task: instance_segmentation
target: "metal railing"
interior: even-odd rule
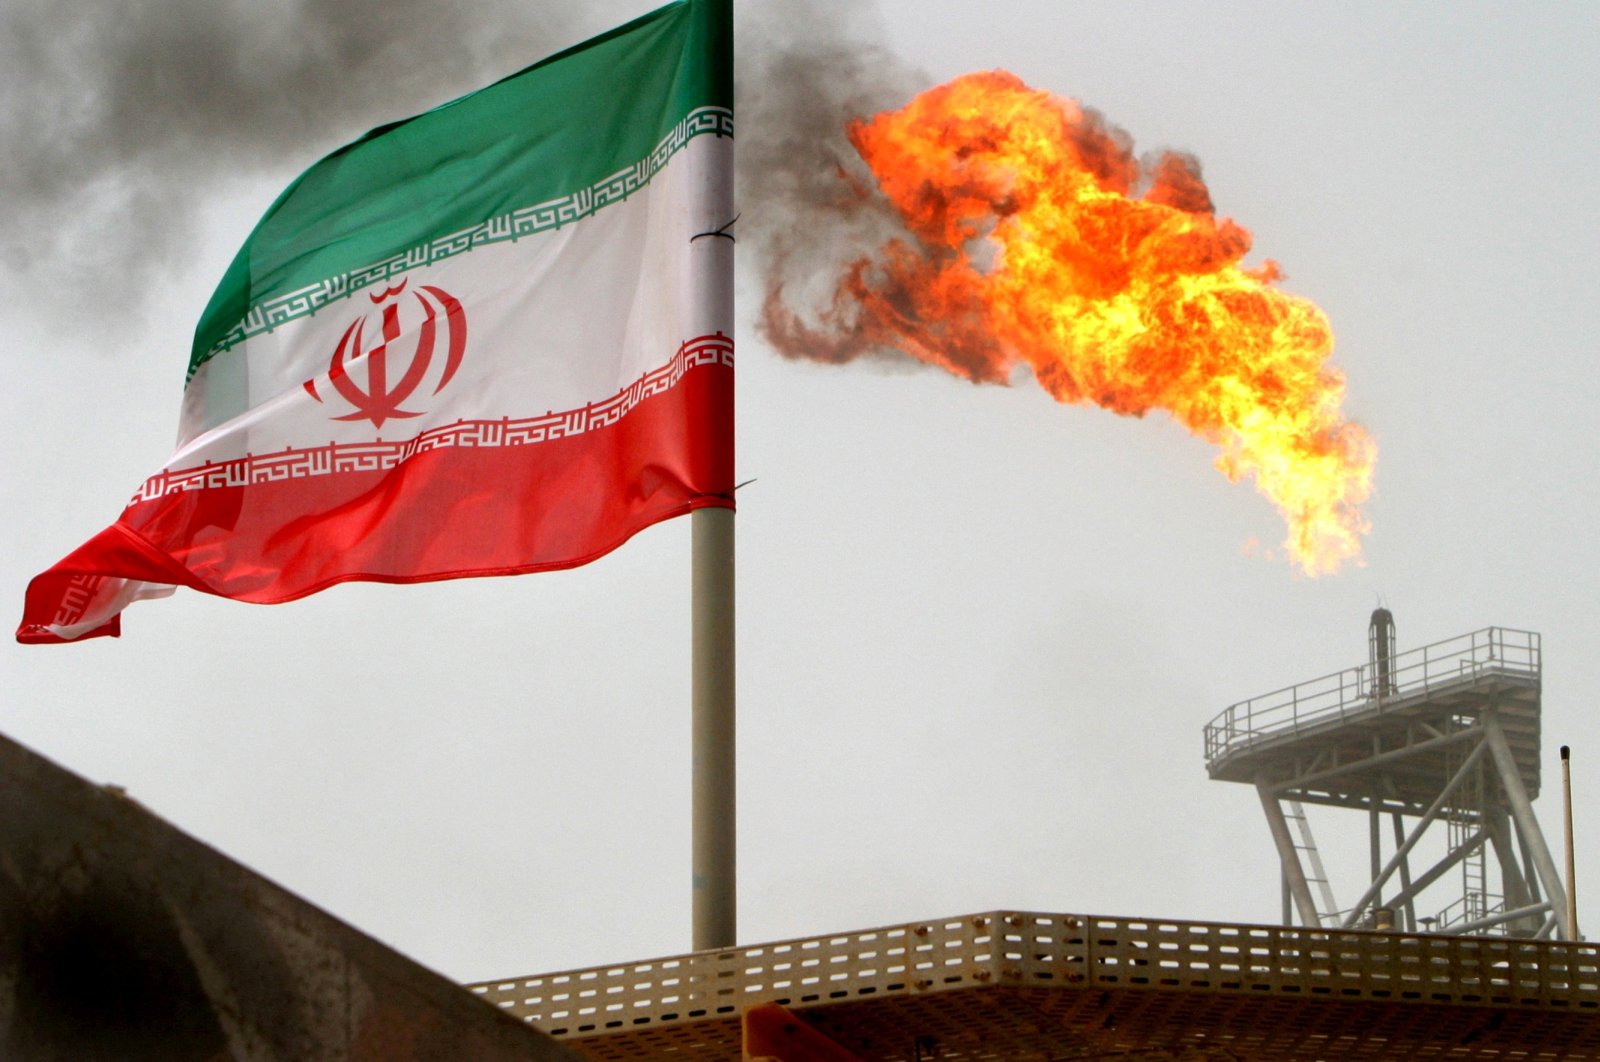
[[[582,1038],[652,1026],[736,1020],[742,1010],[764,1001],[798,1007],[886,996],[913,996],[994,986],[1145,990],[1332,997],[1453,1005],[1600,1010],[1600,946],[1525,940],[998,911],[981,914],[469,985],[479,996],[557,1037]]]
[[[1371,662],[1267,693],[1230,706],[1205,727],[1206,762],[1211,765],[1257,742],[1332,722],[1353,714],[1381,710],[1385,704],[1504,674],[1537,679],[1541,668],[1540,636],[1535,632],[1489,627],[1396,655],[1388,665],[1387,683],[1382,680]]]

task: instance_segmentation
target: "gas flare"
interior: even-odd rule
[[[762,318],[763,333],[785,355],[839,363],[883,349],[897,350],[976,383],[1006,383],[1020,363],[1061,403],[1092,403],[1130,417],[1158,408],[1222,451],[1215,464],[1232,482],[1248,477],[1281,512],[1289,528],[1285,546],[1297,566],[1310,575],[1329,573],[1358,558],[1369,524],[1359,508],[1370,493],[1377,446],[1360,426],[1342,418],[1343,376],[1328,361],[1334,341],[1327,317],[1311,302],[1278,289],[1278,265],[1242,266],[1252,235],[1230,219],[1218,219],[1195,159],[1172,151],[1141,167],[1127,135],[1071,101],[1031,89],[1009,72],[970,74],[919,95],[903,108],[849,124],[849,137],[905,233],[843,268],[828,302],[808,321],[787,302],[781,270],[769,283]]]

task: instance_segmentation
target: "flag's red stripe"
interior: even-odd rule
[[[612,425],[535,445],[491,448],[451,447],[422,452],[386,471],[343,473],[252,485],[177,492],[130,504],[117,523],[30,583],[19,641],[56,642],[45,626],[62,620],[89,579],[113,577],[182,585],[238,600],[271,604],[304,596],[343,581],[415,582],[474,576],[513,574],[577,566],[600,557],[649,525],[703,506],[732,506],[732,367],[708,364],[687,373],[675,387],[642,402]],[[118,634],[116,619],[83,637]]]

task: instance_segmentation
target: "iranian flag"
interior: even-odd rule
[[[288,601],[348,580],[407,582],[561,569],[598,559],[650,524],[706,506],[732,508],[732,61],[730,0],[681,0],[458,100],[372,131],[313,165],[276,200],[233,261],[198,324],[187,373],[176,454],[139,488],[116,522],[29,584],[19,641],[58,642],[119,633],[122,608],[181,586],[257,604]]]

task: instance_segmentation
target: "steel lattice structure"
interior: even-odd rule
[[[1204,729],[1209,776],[1256,786],[1283,868],[1285,923],[1297,912],[1301,926],[1348,928],[1391,920],[1398,928],[1570,939],[1564,887],[1531,805],[1540,788],[1541,644],[1537,633],[1493,627],[1396,655],[1391,633],[1378,630],[1389,614],[1375,614],[1370,662],[1230,706]],[[1365,811],[1371,856],[1362,892],[1346,907],[1336,903],[1324,857],[1311,833],[1308,806]],[[1450,902],[1433,912],[1419,906],[1419,896],[1440,882]],[[1428,834],[1434,858],[1419,861]],[[1458,874],[1459,890],[1449,891],[1450,874]]]

